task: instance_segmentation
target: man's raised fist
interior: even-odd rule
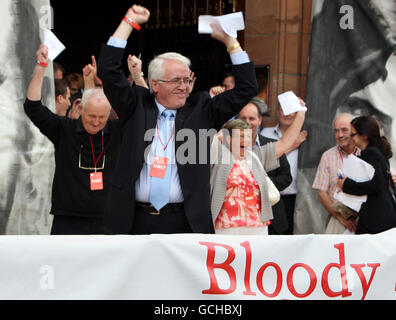
[[[149,20],[150,14],[149,10],[148,10],[142,6],[138,5],[133,5],[128,11],[126,15],[126,17],[130,19],[134,22],[140,25],[145,23]]]

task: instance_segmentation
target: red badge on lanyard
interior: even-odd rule
[[[152,165],[150,171],[150,176],[160,178],[160,179],[164,179],[166,172],[169,160],[169,158],[156,155],[157,156],[154,156]],[[158,121],[156,127],[159,141],[161,144],[164,151],[166,150],[173,136],[173,132],[166,144],[165,146],[163,142],[161,139],[159,132],[158,125]]]
[[[155,177],[162,179],[165,177],[166,172],[168,164],[168,159],[167,157],[155,156],[153,160],[153,164],[152,164],[150,172],[150,176]]]
[[[94,165],[95,171],[94,173],[90,173],[90,190],[103,190],[103,177],[102,172],[96,172],[97,165],[99,160],[104,153],[104,149],[103,130],[102,132],[102,150],[100,154],[96,160],[95,158],[93,144],[91,136],[90,134],[90,138],[91,148]]]
[[[103,179],[102,172],[93,172],[95,173],[90,173],[90,189],[93,190],[103,190]]]

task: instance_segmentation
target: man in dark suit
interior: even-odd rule
[[[122,22],[101,52],[99,63],[99,76],[102,80],[105,92],[123,124],[123,140],[108,199],[104,222],[109,233],[136,234],[167,233],[215,233],[210,213],[209,156],[210,144],[209,139],[198,139],[203,132],[219,130],[221,125],[238,112],[257,92],[257,84],[253,65],[235,38],[231,37],[216,25],[211,25],[213,30],[211,36],[225,45],[233,63],[233,71],[236,81],[235,88],[212,99],[206,94],[196,94],[188,97],[188,90],[190,79],[189,59],[178,54],[168,53],[156,57],[150,64],[148,70],[149,89],[138,86],[130,87],[124,72],[120,69],[127,40],[133,29],[140,30],[140,25],[147,22],[150,14],[146,8],[134,5],[128,11]]]
[[[262,115],[267,112],[267,105],[260,99],[255,97],[240,111],[239,118],[249,123],[252,127],[252,131],[253,149],[271,142],[275,142],[276,140],[265,137],[258,133],[259,126],[262,122]],[[282,155],[279,159],[279,166],[277,169],[267,172],[268,175],[278,190],[281,191],[288,187],[292,181],[289,162],[288,161],[286,155]],[[282,199],[272,207],[274,217],[271,221],[268,231],[269,234],[284,234],[288,227],[285,209]]]

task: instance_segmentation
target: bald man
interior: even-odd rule
[[[334,195],[338,178],[338,169],[342,171],[344,158],[351,154],[357,155],[360,154],[360,150],[355,145],[351,137],[351,121],[354,116],[344,113],[335,117],[333,123],[333,127],[335,138],[337,145],[323,153],[317,169],[316,176],[312,187],[318,190],[318,199],[329,214],[329,218],[338,220],[345,228],[338,228],[342,233],[347,229],[351,232],[356,231],[356,222],[353,218],[345,219],[338,212],[333,209],[333,203],[335,202]],[[334,233],[334,230],[330,231],[328,227],[325,233]]]

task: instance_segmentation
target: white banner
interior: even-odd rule
[[[396,299],[396,229],[377,235],[305,235],[283,236],[239,236],[188,234],[178,235],[120,236],[0,236],[0,299],[141,299],[160,300],[278,299],[336,299],[347,300]]]

